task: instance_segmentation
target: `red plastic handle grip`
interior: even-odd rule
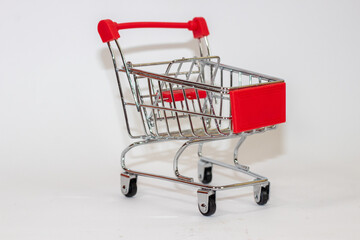
[[[103,42],[108,42],[120,38],[118,31],[123,29],[138,28],[180,28],[187,29],[193,31],[194,38],[201,38],[209,35],[209,31],[205,19],[202,17],[195,17],[194,19],[186,23],[170,22],[141,22],[119,23],[114,22],[108,19],[100,21],[98,25],[98,31]]]

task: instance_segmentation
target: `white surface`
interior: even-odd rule
[[[120,1],[64,1],[1,1],[0,6],[0,202],[0,239],[216,239],[358,239],[360,219],[360,191],[357,183],[360,179],[359,121],[360,85],[358,70],[360,63],[359,1],[220,1]],[[211,34],[209,38],[213,53],[221,56],[224,63],[284,78],[287,82],[287,122],[274,131],[249,137],[240,152],[244,160],[255,171],[269,177],[272,188],[271,201],[262,208],[253,203],[251,188],[217,193],[217,213],[211,218],[202,217],[198,212],[196,204],[196,189],[165,182],[140,178],[138,193],[134,199],[123,198],[119,190],[119,157],[121,150],[131,142],[125,133],[125,127],[110,58],[96,31],[97,22],[106,17],[119,21],[187,21],[195,16],[204,16],[207,20]],[[121,41],[130,59],[161,60],[193,55],[190,32],[170,30],[129,30],[121,33]],[[178,145],[169,144],[130,153],[128,158],[141,162],[132,166],[154,169],[170,174],[171,160]],[[231,146],[225,143],[206,148],[209,155],[224,157],[230,162]],[[192,173],[195,167],[195,148],[191,148],[185,155],[183,168],[186,173]],[[236,175],[225,176],[227,172],[217,172],[219,177],[214,181],[235,180]],[[165,52],[166,44],[170,45],[175,52]],[[154,54],[148,50],[156,48],[162,54]]]

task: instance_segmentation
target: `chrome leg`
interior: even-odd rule
[[[173,165],[173,169],[175,174],[177,178],[187,181],[192,182],[194,181],[193,178],[191,178],[184,176],[179,173],[178,162],[179,162],[179,158],[186,148],[193,144],[200,142],[202,141],[200,140],[192,140],[185,142],[179,149],[176,153],[174,158]]]
[[[202,156],[202,151],[203,143],[199,143],[198,148],[198,157],[201,158]]]
[[[247,136],[247,134],[242,134],[241,138],[240,138],[235,147],[234,152],[234,162],[235,166],[243,170],[248,171],[249,171],[249,166],[243,165],[239,163],[238,158],[238,151],[240,147],[245,140]]]
[[[175,175],[180,179],[187,181],[193,182],[193,178],[185,177],[187,176],[182,176],[179,172],[178,164],[179,160],[179,158],[186,148],[191,145],[195,144],[199,144],[198,149],[198,155],[201,159],[202,155],[202,145],[206,142],[208,142],[222,140],[227,139],[224,137],[217,137],[219,138],[205,139],[196,139],[190,140],[184,143],[176,153],[173,163],[173,167]]]
[[[136,147],[139,146],[147,144],[156,143],[167,141],[168,140],[161,140],[157,139],[155,140],[147,139],[149,140],[138,141],[140,142],[135,142],[131,144],[127,147],[125,148],[121,154],[121,166],[125,172],[126,171],[130,170],[126,167],[125,160],[125,156],[127,152]]]

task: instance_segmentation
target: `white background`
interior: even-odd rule
[[[0,239],[216,239],[358,239],[360,220],[360,170],[359,125],[360,83],[359,74],[360,60],[359,1],[142,1],[3,1],[0,6]],[[257,206],[252,199],[252,188],[217,193],[217,211],[213,217],[203,217],[197,210],[196,189],[155,180],[139,178],[137,195],[132,199],[125,198],[119,191],[120,153],[131,141],[127,136],[115,79],[106,45],[101,42],[96,29],[99,20],[108,18],[118,22],[141,21],[187,21],[196,16],[206,17],[210,32],[209,39],[213,55],[220,55],[224,63],[284,78],[287,83],[287,122],[274,131],[249,137],[240,152],[242,159],[252,170],[268,177],[272,185],[271,199],[265,207]],[[192,33],[186,30],[147,30],[122,30],[120,41],[129,60],[150,61],[194,56]],[[180,142],[141,148],[129,154],[133,167],[172,174],[172,158]],[[205,147],[206,154],[224,158],[226,162],[231,162],[231,150],[235,142],[229,141]],[[189,149],[182,160],[184,172],[190,174],[196,170],[195,147]],[[236,174],[217,171],[218,177],[213,181],[236,180]]]

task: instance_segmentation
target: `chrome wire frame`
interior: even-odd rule
[[[121,154],[121,166],[125,172],[132,175],[149,177],[186,184],[210,190],[223,190],[249,186],[264,186],[268,183],[268,179],[250,171],[248,167],[239,163],[237,151],[247,136],[273,129],[277,126],[271,126],[240,133],[234,133],[232,129],[232,118],[230,108],[230,91],[234,89],[282,82],[282,79],[250,71],[221,64],[218,56],[210,56],[209,44],[207,39],[199,40],[200,57],[178,59],[170,61],[136,64],[126,61],[117,40],[113,40],[120,55],[122,68],[118,66],[111,43],[107,43],[113,62],[123,108],[127,131],[130,137],[143,139],[129,145]],[[173,167],[175,178],[131,170],[125,165],[125,156],[127,152],[136,147],[148,144],[165,142],[172,140],[186,140],[174,156]],[[253,177],[252,181],[237,183],[221,186],[213,186],[195,182],[193,178],[181,175],[179,171],[179,158],[186,148],[194,144],[199,144],[198,153],[199,161],[209,164],[216,165],[237,171]],[[227,164],[202,155],[202,146],[206,143],[231,138],[240,138],[234,150],[234,165]],[[141,118],[143,134],[133,134],[129,120],[128,108],[136,109]],[[120,74],[125,74],[133,100],[125,100]],[[164,66],[164,70],[161,74],[143,70],[142,68]],[[190,98],[187,94],[190,90],[195,94]],[[180,94],[183,99],[178,101],[175,96]],[[205,41],[205,48],[201,45]],[[205,92],[206,96],[200,96]]]

